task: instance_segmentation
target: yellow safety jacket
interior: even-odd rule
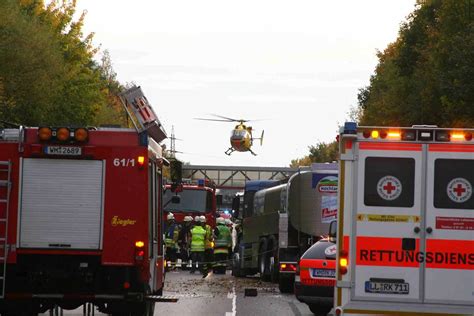
[[[191,252],[204,252],[205,248],[205,239],[206,231],[203,227],[199,226],[195,226],[191,231]]]
[[[205,240],[205,249],[213,249],[213,239],[212,230],[211,226],[207,225],[205,225],[205,233],[206,231]]]
[[[224,225],[218,225],[217,227],[218,231],[218,235],[215,240],[215,248],[214,253],[217,254],[221,253],[228,254],[228,250],[232,243],[231,234],[229,228]]]
[[[170,249],[173,248],[177,248],[177,242],[179,235],[179,227],[178,225],[174,223],[167,228],[165,235],[165,243],[166,247]]]

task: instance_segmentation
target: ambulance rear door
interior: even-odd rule
[[[352,293],[352,300],[395,302],[421,302],[422,298],[422,271],[416,257],[417,252],[422,251],[420,222],[423,205],[422,201],[423,161],[423,145],[419,143],[378,141],[369,141],[356,142],[357,169],[353,184],[355,193],[353,224],[355,228],[355,239],[351,241],[351,249]]]
[[[424,277],[426,302],[450,304],[474,305],[474,194],[473,190],[474,182],[474,144],[430,144],[428,148],[427,171],[427,193],[425,234],[426,238],[426,268]]]

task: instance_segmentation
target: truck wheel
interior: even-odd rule
[[[276,239],[272,236],[270,239],[268,251],[269,251],[269,267],[270,281],[274,283],[278,283],[279,271],[278,249],[278,243]]]
[[[294,282],[293,278],[282,275],[280,275],[279,280],[279,289],[281,293],[293,293],[294,289]]]
[[[259,249],[259,258],[258,262],[259,266],[260,279],[263,281],[268,281],[270,280],[269,269],[269,257],[267,245],[267,240],[265,239],[264,238],[261,242]]]
[[[232,275],[235,277],[245,277],[246,275],[244,269],[241,268],[241,264],[242,264],[241,260],[240,253],[236,252],[233,254],[232,267]]]

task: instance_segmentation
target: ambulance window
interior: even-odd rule
[[[474,160],[452,159],[435,159],[434,190],[434,205],[436,208],[457,209],[474,209],[474,194],[473,190],[474,180]]]
[[[366,206],[406,207],[413,207],[414,203],[415,160],[411,158],[396,158],[374,157],[367,157],[365,163],[364,201]]]

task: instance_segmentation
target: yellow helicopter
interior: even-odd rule
[[[218,115],[212,115],[221,119],[217,119],[195,118],[198,120],[212,121],[223,122],[239,122],[239,124],[235,126],[231,133],[230,141],[231,147],[225,151],[225,154],[230,156],[234,151],[244,152],[248,151],[255,156],[258,155],[251,149],[254,140],[260,140],[260,146],[263,142],[264,131],[262,130],[261,138],[254,138],[252,135],[252,127],[243,124],[252,120],[239,119],[235,119]]]

